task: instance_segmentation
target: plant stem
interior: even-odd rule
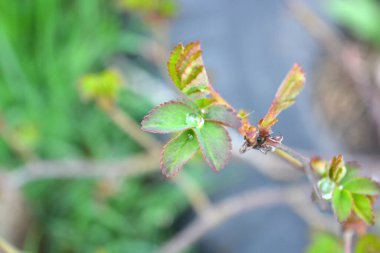
[[[344,253],[351,253],[352,251],[352,244],[354,233],[354,231],[352,230],[346,230],[343,235],[344,243]]]
[[[304,203],[306,201],[295,193],[299,193],[303,194],[307,186],[302,185],[300,186],[292,186],[283,188],[255,190],[246,192],[239,193],[237,196],[230,197],[215,204],[209,208],[203,210],[202,215],[198,217],[186,227],[163,245],[156,253],[179,253],[184,251],[197,241],[208,232],[228,220],[250,210],[254,210],[276,206],[285,204],[292,205]],[[333,227],[333,222],[329,219],[323,216],[313,217],[313,221],[318,218],[318,228],[327,229],[331,230],[331,232],[336,232],[337,228]]]
[[[321,199],[322,199],[321,195],[317,186],[317,179],[311,167],[310,163],[310,159],[306,157],[289,147],[281,143],[277,144],[276,143],[275,149],[276,148],[274,153],[278,156],[287,161],[293,165],[298,169],[300,169],[300,168],[305,172],[308,179],[312,185],[314,189],[314,191],[320,200]]]

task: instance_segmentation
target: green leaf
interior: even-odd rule
[[[346,183],[348,181],[357,176],[358,172],[358,167],[352,163],[350,162],[346,162],[345,164],[347,171],[345,176],[341,179],[340,184],[342,185]]]
[[[367,235],[362,236],[358,241],[356,245],[355,252],[356,253],[379,253],[380,251],[380,237],[376,235],[371,234],[367,234]]]
[[[161,162],[161,169],[163,174],[167,177],[173,176],[196,154],[199,149],[199,145],[195,136],[194,132],[192,130],[184,131],[177,136],[172,139],[165,145],[162,153]]]
[[[369,225],[373,225],[374,223],[374,218],[371,200],[367,197],[363,195],[357,194],[352,194],[354,202],[353,208],[357,216],[367,223]]]
[[[225,165],[231,157],[231,141],[229,136],[227,132],[224,127],[216,123],[206,121],[203,127],[194,129],[197,137],[204,157],[209,166],[216,172],[220,171]]]
[[[193,102],[197,105],[198,108],[204,108],[208,107],[212,104],[216,102],[215,98],[202,98],[200,99],[199,99]]]
[[[321,233],[314,237],[312,244],[308,247],[306,253],[343,253],[343,248],[342,246],[336,237],[332,235],[324,233]]]
[[[238,129],[241,125],[241,120],[236,114],[233,110],[223,105],[218,104],[214,104],[207,108],[207,111],[205,117],[206,120],[217,122],[224,125],[234,128]]]
[[[186,95],[193,100],[206,97],[210,92],[209,88],[210,84],[207,75],[203,61],[201,47],[199,42],[191,42],[185,46],[185,47],[181,44],[174,48],[169,59],[168,64],[168,68],[169,74],[175,85]]]
[[[352,209],[353,203],[353,199],[350,192],[344,189],[340,190],[337,186],[334,191],[332,201],[332,206],[335,214],[339,222],[343,222],[346,221],[350,214]]]
[[[175,85],[181,90],[182,86],[181,85],[181,81],[178,75],[177,74],[176,65],[180,57],[182,52],[183,52],[184,48],[182,44],[180,44],[176,46],[172,51],[167,64],[169,75]]]
[[[270,107],[267,113],[259,122],[259,129],[261,133],[270,134],[271,132],[271,127],[278,121],[277,117],[281,112],[289,107],[295,103],[296,98],[304,87],[305,79],[305,75],[301,67],[296,63],[289,72],[281,84],[277,91]]]
[[[358,178],[353,178],[344,183],[343,187],[350,192],[359,194],[366,195],[374,196],[379,194],[379,187],[377,183],[370,179],[369,178],[357,177]]]
[[[190,115],[197,115],[194,109],[187,105],[181,102],[175,101],[170,101],[157,106],[151,110],[147,116],[146,115],[141,124],[142,124],[142,130],[149,132],[158,133],[169,133],[189,129],[194,127],[193,122],[188,121]],[[200,120],[204,120],[201,117]]]

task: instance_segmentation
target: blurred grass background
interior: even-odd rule
[[[160,16],[165,19],[175,14],[176,7],[172,1],[125,1],[121,2],[101,0],[19,0],[13,1],[0,1],[0,112],[2,119],[2,135],[6,138],[12,132],[33,157],[40,159],[57,159],[76,158],[99,159],[128,157],[141,149],[94,105],[81,101],[77,89],[78,80],[87,73],[101,71],[109,66],[116,57],[130,58],[145,63],[141,53],[143,41],[153,40],[149,25],[144,20],[144,15]],[[100,182],[93,180],[45,180],[32,183],[23,189],[31,207],[32,216],[23,249],[29,252],[100,252],[152,252],[154,247],[171,233],[165,228],[173,222],[173,214],[180,212],[186,207],[185,198],[169,184],[145,177],[119,182]],[[125,89],[120,95],[121,107],[138,122],[153,105],[137,94]],[[20,166],[31,158],[19,154],[6,139],[0,138],[0,164],[9,168]]]

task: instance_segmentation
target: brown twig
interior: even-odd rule
[[[158,165],[159,161],[157,157],[153,157],[145,154],[138,154],[122,160],[106,161],[90,161],[78,160],[56,161],[43,161],[31,162],[27,164],[22,168],[9,172],[4,172],[2,176],[4,185],[11,187],[21,187],[27,183],[33,181],[43,179],[86,178],[103,178],[139,176],[148,173],[154,172],[158,170]]]
[[[178,253],[183,251],[188,248],[198,240],[205,234],[227,220],[249,210],[269,207],[282,204],[290,203],[294,204],[295,202],[302,201],[304,199],[294,198],[294,192],[300,192],[304,193],[305,189],[305,186],[299,186],[297,187],[292,187],[277,189],[272,189],[252,191],[239,194],[239,196],[231,197],[216,204],[211,208],[205,210],[203,215],[199,217],[184,229],[163,245],[158,251],[160,253]],[[332,222],[323,220],[323,224],[330,223]],[[327,225],[326,229],[330,229],[331,225]]]

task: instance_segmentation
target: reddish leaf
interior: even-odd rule
[[[280,86],[270,107],[266,115],[259,122],[259,126],[260,134],[264,136],[271,134],[271,127],[278,121],[277,117],[281,111],[286,109],[295,103],[295,99],[301,91],[304,85],[305,80],[305,76],[303,71],[299,65],[295,64],[290,71]]]
[[[192,97],[192,99],[202,98],[209,94],[209,85],[210,85],[204,65],[202,57],[202,53],[201,48],[199,42],[192,42],[185,46],[185,47],[181,44],[174,48],[168,62],[168,68],[169,74],[171,78],[175,84],[181,91],[187,95]]]

